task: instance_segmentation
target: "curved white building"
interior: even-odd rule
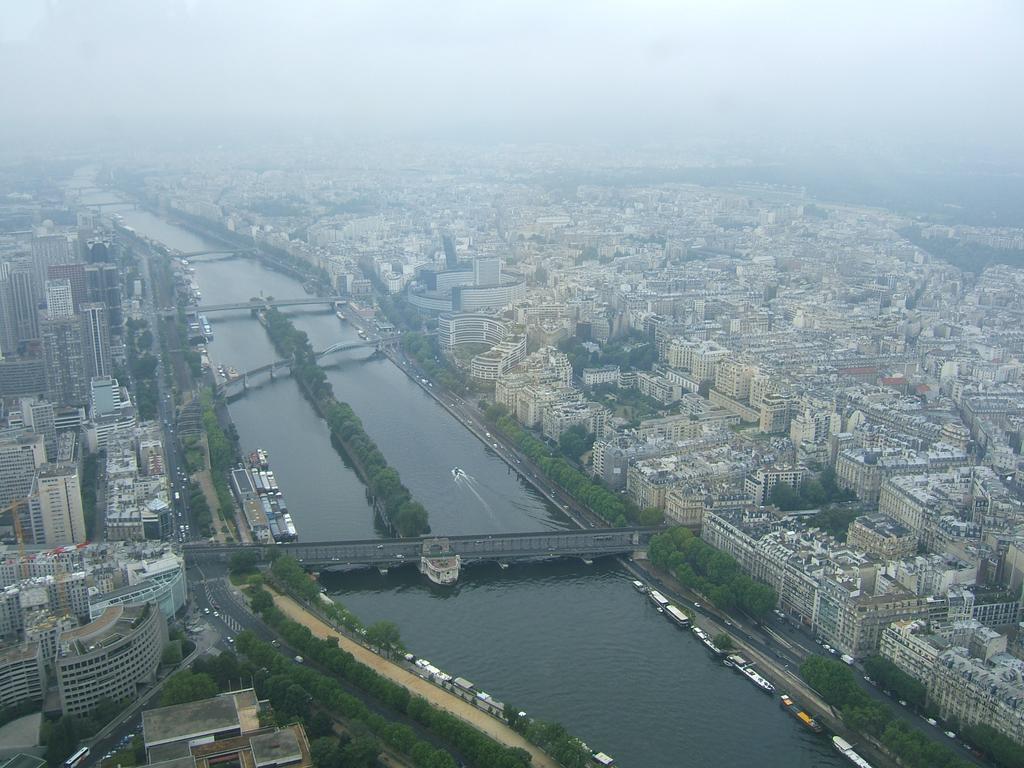
[[[135,699],[140,684],[153,682],[168,638],[167,624],[161,611],[153,603],[140,607],[111,606],[96,620],[61,635],[59,653],[54,661],[64,715],[87,716],[102,699],[109,699],[116,702]]]
[[[471,362],[470,375],[475,379],[483,381],[494,381],[506,374],[522,362],[527,357],[527,337],[525,333],[517,333],[510,336],[487,352],[474,356]]]
[[[479,313],[448,313],[440,315],[438,323],[438,345],[446,352],[461,344],[476,343],[498,344],[505,340],[511,331],[511,323],[495,316]]]

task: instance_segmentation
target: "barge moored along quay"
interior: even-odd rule
[[[299,537],[274,474],[270,467],[267,452],[258,448],[248,456],[245,462],[232,471],[232,481],[233,489],[243,510],[254,540],[264,543],[295,542]]]

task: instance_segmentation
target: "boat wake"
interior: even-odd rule
[[[477,499],[485,509],[489,513],[493,514],[493,509],[486,499],[480,494],[478,481],[460,468],[456,467],[452,469],[453,478],[456,484],[469,490]]]

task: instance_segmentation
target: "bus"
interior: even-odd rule
[[[90,749],[87,747],[83,747],[77,751],[63,763],[64,768],[77,768],[83,764],[90,754]]]

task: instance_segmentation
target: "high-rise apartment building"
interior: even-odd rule
[[[80,405],[87,402],[90,371],[85,352],[87,335],[91,330],[88,325],[89,319],[85,314],[81,317],[73,315],[65,318],[46,318],[40,323],[43,354],[45,362],[47,391],[50,399],[63,405]]]
[[[32,261],[34,268],[36,285],[39,292],[37,299],[42,298],[42,290],[48,275],[48,267],[52,265],[70,263],[76,260],[76,240],[71,240],[67,234],[44,234],[33,237],[31,248]]]
[[[11,308],[11,319],[14,339],[18,344],[39,338],[38,295],[37,297],[36,278],[32,264],[26,260],[20,260],[12,263],[9,275],[9,284]]]
[[[107,308],[107,326],[118,332],[123,322],[121,305],[122,293],[119,270],[116,264],[104,262],[87,264],[84,269],[85,273],[87,301],[91,303],[101,303]]]
[[[30,494],[30,516],[34,543],[50,546],[69,545],[88,541],[85,524],[78,469],[76,463],[62,464],[46,464],[38,470]]]
[[[102,377],[110,375],[110,335],[107,308],[103,303],[88,303],[82,305],[81,310],[85,336],[84,345],[85,349],[86,369],[89,377]]]
[[[36,472],[47,461],[44,436],[27,431],[0,437],[0,508],[5,508],[14,501],[26,499],[31,489]]]

